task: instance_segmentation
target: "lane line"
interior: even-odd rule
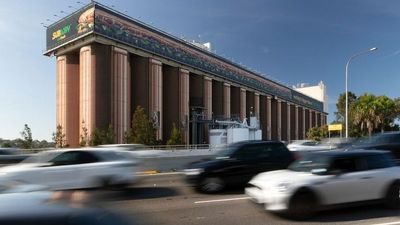
[[[149,172],[151,171],[145,171],[143,172],[136,172],[135,174],[138,176],[157,176],[172,175],[180,175],[185,173],[182,172],[168,172],[154,173],[150,173],[153,171]]]
[[[250,197],[239,197],[237,198],[221,199],[212,200],[198,201],[194,202],[194,204],[199,204],[208,203],[219,202],[232,201],[241,200],[250,199]]]
[[[400,224],[400,221],[396,221],[398,222],[390,222],[386,223],[372,224],[370,225],[396,225]]]

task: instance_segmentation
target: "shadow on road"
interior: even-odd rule
[[[372,205],[368,206],[349,207],[331,210],[328,210],[319,212],[311,218],[304,220],[295,220],[291,219],[284,215],[276,214],[271,214],[276,217],[294,221],[299,222],[310,222],[325,223],[332,222],[336,223],[345,222],[351,222],[360,221],[360,225],[363,220],[400,216],[400,210],[393,210],[385,208],[383,205]]]
[[[340,222],[351,221],[364,220],[376,218],[392,217],[396,216],[400,216],[400,210],[396,210],[388,209],[383,206],[378,204],[379,205],[362,206],[356,207],[352,207],[339,209],[320,212],[313,218],[308,221],[323,222]]]
[[[135,200],[148,199],[168,197],[175,196],[179,194],[178,191],[172,188],[164,187],[133,187],[125,190],[119,191],[109,191],[101,193],[96,193],[95,195],[98,200],[112,201],[131,200]]]

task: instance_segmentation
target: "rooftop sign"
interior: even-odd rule
[[[93,31],[94,23],[94,6],[92,5],[83,8],[63,19],[48,27],[46,34],[46,48],[48,51],[55,48],[59,47],[67,42],[77,38],[86,34]]]

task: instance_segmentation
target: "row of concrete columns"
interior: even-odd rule
[[[135,105],[141,105],[155,122],[157,139],[163,139],[163,70],[161,61],[149,58],[147,63],[148,67],[142,77],[136,78],[146,80],[141,84],[137,85],[136,97],[132,95],[131,74],[132,65],[127,51],[119,48],[100,45],[89,45],[81,48],[78,54],[70,54],[57,57],[57,86],[56,121],[57,125],[61,125],[66,136],[67,143],[72,147],[78,146],[81,139],[92,134],[95,128],[106,129],[108,125],[112,125],[117,143],[123,143],[125,133],[131,126],[131,115],[134,110],[131,98],[136,98]],[[188,127],[189,119],[189,70],[179,69],[176,75],[178,79],[176,91],[172,95],[178,98],[177,127]],[[188,129],[183,129],[182,138],[185,143],[189,143],[189,134]]]
[[[77,146],[83,136],[92,134],[95,128],[103,128],[111,124],[114,129],[117,143],[123,143],[124,134],[131,126],[132,113],[137,105],[141,105],[155,122],[157,139],[165,139],[165,125],[170,130],[170,125],[164,123],[164,119],[179,122],[177,126],[182,127],[182,137],[185,143],[189,143],[189,125],[190,77],[190,73],[187,69],[172,67],[165,68],[162,62],[149,57],[146,62],[147,67],[133,63],[129,53],[123,49],[100,45],[91,45],[81,48],[78,54],[57,56],[57,125],[62,125],[67,141],[71,147]],[[222,82],[220,86],[214,85],[222,88],[220,93],[214,93],[222,97],[221,113],[226,118],[230,118],[234,107],[242,120],[252,114],[265,119],[263,130],[265,139],[290,140],[304,138],[305,132],[311,127],[326,124],[326,118],[324,114],[287,102],[272,96],[248,90],[230,83],[214,80],[210,77],[203,75],[202,90],[202,100],[205,111],[205,116],[209,119],[213,118],[213,82]],[[170,110],[173,105],[178,111],[164,115],[165,110]],[[166,97],[165,81],[169,84],[169,89]],[[131,77],[139,71],[143,71],[141,76]],[[266,115],[260,115],[261,107]],[[168,80],[176,78],[176,82]]]
[[[276,103],[276,139],[281,140],[292,140],[305,138],[305,133],[312,127],[319,126],[326,124],[325,119],[325,115],[322,113],[308,109],[280,99],[267,95],[266,98],[266,123],[267,125],[266,130],[263,130],[267,139],[272,139],[272,135],[273,131],[271,126],[272,122],[272,110],[271,103],[273,99]],[[207,119],[211,119],[213,115],[212,104],[213,97],[212,88],[212,78],[204,76],[203,80],[204,94],[204,106],[207,110],[206,113]],[[223,113],[224,117],[229,118],[231,117],[231,88],[233,84],[223,82]],[[249,116],[246,112],[247,107],[246,100],[247,102],[246,94],[248,91],[244,88],[240,88],[240,92],[239,99],[234,99],[240,103],[240,117],[242,120],[248,116]],[[258,117],[260,117],[260,93],[255,92],[254,95],[254,107],[252,113]],[[286,115],[283,115],[282,111],[283,103],[284,105]],[[299,110],[302,110],[302,118],[299,118]],[[281,121],[285,121],[286,126],[284,129]],[[284,138],[282,138],[283,130],[285,130]],[[307,122],[309,124],[306,124],[306,115],[308,115]],[[299,133],[299,128],[301,126],[302,130]],[[295,132],[291,132],[293,128]],[[292,118],[292,111],[294,114]]]

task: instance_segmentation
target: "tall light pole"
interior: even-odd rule
[[[350,63],[355,57],[368,53],[378,50],[377,46],[372,48],[365,51],[359,52],[351,56],[348,60],[346,64],[345,79],[345,134],[346,140],[348,137],[348,67]]]

